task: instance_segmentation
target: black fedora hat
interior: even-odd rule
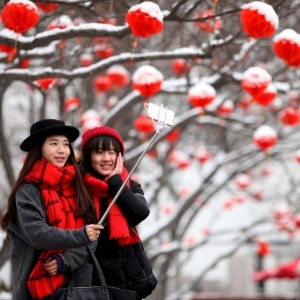
[[[30,134],[20,145],[20,150],[27,152],[35,145],[37,141],[39,141],[43,138],[48,137],[52,135],[63,135],[67,137],[70,142],[74,142],[78,138],[79,134],[79,130],[75,127],[71,126],[67,126],[64,121],[53,119],[45,119],[37,122],[32,125],[30,129]]]

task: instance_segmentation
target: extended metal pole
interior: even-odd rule
[[[149,144],[145,150],[143,152],[136,163],[133,168],[124,181],[122,185],[105,212],[98,223],[99,225],[103,225],[103,223],[112,207],[117,200],[119,196],[124,188],[127,182],[131,176],[142,159],[147,151],[150,147],[154,141],[159,132],[157,131],[156,131]]]

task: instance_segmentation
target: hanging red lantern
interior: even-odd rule
[[[94,128],[102,125],[100,116],[99,115],[97,111],[93,109],[88,109],[90,110],[87,110],[81,115],[80,122],[81,123],[83,128],[83,132],[87,131],[86,130]]]
[[[121,86],[122,87],[126,86],[129,82],[130,78],[130,75],[126,68],[125,68],[121,65],[112,65],[106,72],[107,76],[110,78],[112,85],[117,87]]]
[[[36,25],[39,20],[39,14],[37,6],[31,1],[27,0],[10,0],[4,7],[2,10],[1,15],[2,22],[5,27],[17,33],[24,33]]]
[[[173,130],[165,137],[166,141],[170,142],[174,142],[177,141],[180,136],[181,132],[182,131],[178,128],[176,128]]]
[[[58,4],[54,3],[48,3],[36,2],[37,7],[42,11],[46,13],[55,11],[58,7]]]
[[[175,73],[178,75],[186,75],[190,70],[192,66],[192,64],[184,59],[176,59],[172,61],[171,65],[174,72]]]
[[[140,67],[134,72],[134,73],[132,77],[132,85],[134,89],[139,91],[143,97],[149,97],[154,95],[158,92],[160,91],[163,80],[163,76],[162,73],[152,66],[148,65],[144,65]]]
[[[243,90],[244,90],[252,95],[253,95],[257,94],[265,89],[270,83],[272,79],[271,75],[265,70],[263,68],[259,67],[255,66],[257,67],[251,67],[246,70],[243,74],[241,82],[241,86]]]
[[[257,128],[253,135],[254,143],[261,149],[265,151],[266,150],[267,150],[276,144],[277,140],[277,134],[275,130],[269,126],[267,125],[262,125],[258,128]]]
[[[163,15],[158,5],[150,1],[146,1],[131,7],[126,15],[126,21],[131,29],[133,34],[138,37],[146,38],[152,35],[160,33],[164,29],[163,19]]]
[[[242,5],[241,9],[242,8],[240,16],[240,20],[243,26],[243,31],[249,36],[256,39],[259,38],[267,38],[273,35],[277,29],[279,24],[279,20],[277,15],[272,6],[263,2],[255,1],[250,3]]]
[[[253,102],[253,97],[251,95],[247,94],[245,95],[244,95],[238,103],[238,107],[242,110],[246,110],[250,108],[252,106]]]
[[[111,88],[112,84],[110,78],[106,75],[102,75],[98,76],[94,79],[93,84],[94,88],[99,92],[105,92],[109,90]]]
[[[179,169],[184,169],[190,166],[190,160],[182,151],[174,149],[175,150],[172,150],[168,158],[168,161],[173,165],[176,167],[181,168]]]
[[[80,106],[81,102],[81,100],[79,98],[75,97],[71,97],[65,100],[64,109],[67,113],[68,112],[75,110]]]
[[[275,86],[271,83],[265,88],[265,89],[254,95],[254,99],[256,102],[258,104],[262,106],[269,106],[277,96],[277,90]]]
[[[223,25],[222,20],[221,21],[220,17],[215,17],[214,15],[214,11],[210,9],[197,13],[196,18],[208,18],[204,21],[197,21],[196,20],[195,25],[203,31],[210,33],[217,31],[221,29]]]
[[[234,183],[235,185],[238,189],[243,190],[248,189],[251,184],[251,176],[248,174],[240,174],[235,178]]]
[[[100,43],[94,46],[93,53],[94,51],[95,55],[99,57],[104,59],[110,57],[114,53],[114,49],[112,45],[107,43],[103,43],[105,42],[101,43]]]
[[[151,133],[155,131],[155,127],[153,121],[145,115],[140,115],[134,122],[134,126],[139,132],[147,134]]]
[[[56,29],[64,29],[72,25],[73,25],[73,21],[71,19],[68,15],[63,15],[50,22],[49,26],[48,24],[48,28],[49,30]]]
[[[43,79],[39,79],[34,82],[43,90],[46,91],[52,87],[55,81],[55,79],[53,78],[41,78]]]
[[[210,85],[206,83],[202,82],[200,82],[194,86],[189,89],[188,95],[188,99],[191,105],[198,107],[203,108],[212,103],[213,101],[216,97],[216,92],[214,88]]]
[[[202,146],[201,146],[197,148],[195,154],[195,159],[202,164],[206,163],[208,161],[212,158],[212,154],[211,153],[206,147]]]
[[[276,35],[273,39],[273,48],[275,55],[284,61],[286,65],[295,67],[299,67],[300,65],[300,35],[292,29],[285,29],[280,33]]]
[[[23,68],[27,68],[30,64],[30,59],[23,59],[20,63],[20,67]]]
[[[282,124],[288,126],[295,126],[299,124],[300,120],[300,114],[298,110],[290,107],[288,108],[286,108],[279,112],[279,119]]]
[[[90,66],[93,62],[93,55],[88,53],[85,53],[80,55],[79,62],[82,67],[86,67]]]
[[[218,115],[224,116],[228,116],[229,115],[233,112],[234,108],[234,105],[232,100],[228,99],[229,100],[225,100],[224,103],[223,103],[218,107],[216,111]]]
[[[260,257],[264,257],[270,253],[271,249],[269,243],[265,240],[261,238],[262,239],[257,239],[256,242],[257,249],[257,253]]]

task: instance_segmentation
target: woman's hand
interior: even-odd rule
[[[95,224],[90,224],[86,226],[86,232],[90,241],[92,242],[97,240],[99,238],[100,234],[100,230],[102,230],[105,228],[101,225]]]
[[[58,271],[58,264],[56,260],[51,257],[49,257],[44,264],[44,268],[47,273],[51,275],[56,275]]]
[[[124,166],[123,163],[123,159],[121,153],[119,153],[116,160],[116,164],[114,169],[109,176],[110,177],[117,174],[121,175],[123,171]]]

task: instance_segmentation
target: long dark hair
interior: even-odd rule
[[[82,174],[90,173],[96,176],[96,177],[100,177],[98,173],[97,175],[93,169],[91,162],[91,154],[94,152],[98,152],[100,146],[103,151],[106,151],[111,150],[111,145],[115,151],[116,151],[117,155],[121,152],[121,147],[119,143],[115,138],[108,136],[98,136],[89,141],[82,151],[82,156],[79,162],[79,164],[80,170]]]
[[[25,183],[25,177],[30,170],[37,159],[41,158],[42,147],[46,138],[46,136],[43,140],[37,141],[35,145],[30,149],[26,157],[22,168],[9,196],[8,200],[7,211],[1,220],[1,225],[4,230],[8,230],[7,229],[9,222],[15,222],[16,212],[16,194],[21,185]],[[87,224],[97,222],[94,205],[85,187],[81,176],[79,167],[77,163],[72,145],[69,142],[70,154],[67,162],[74,166],[75,170],[75,175],[74,182],[76,195],[77,213],[78,215],[82,216]]]

